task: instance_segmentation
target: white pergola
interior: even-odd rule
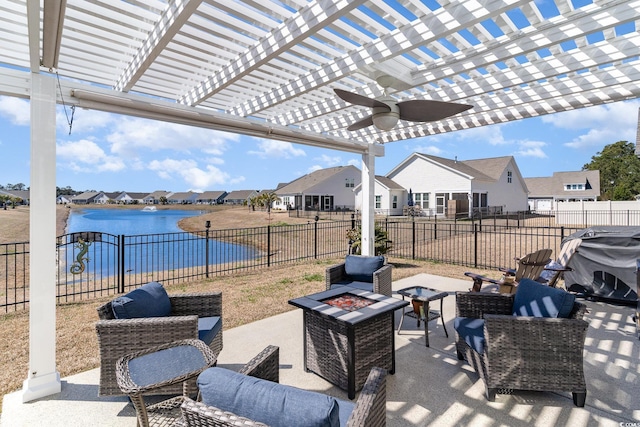
[[[23,400],[27,401],[58,392],[61,386],[55,362],[55,104],[64,104],[358,153],[362,155],[363,209],[363,253],[373,253],[373,190],[375,157],[384,155],[385,143],[492,124],[640,97],[640,36],[637,22],[640,17],[640,0],[544,0],[450,0],[342,0],[3,0],[0,5],[0,94],[31,100],[31,180],[30,359]],[[334,87],[377,99],[384,93],[375,80],[384,74],[396,78],[388,93],[399,101],[424,99],[472,104],[473,109],[431,124],[400,121],[392,131],[381,131],[372,126],[351,133],[344,128],[371,113],[368,108],[349,105],[334,95]]]

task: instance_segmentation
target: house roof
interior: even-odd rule
[[[216,200],[222,196],[227,193],[224,191],[205,191],[199,195],[196,200]]]
[[[406,190],[406,189],[391,179],[385,176],[380,175],[376,175],[375,180],[386,188],[390,190]],[[362,186],[361,182],[360,184],[356,185],[354,189],[355,190],[359,190]]]
[[[30,198],[30,190],[0,190],[0,193],[2,193],[14,196],[19,198],[23,200],[29,200]]]
[[[593,171],[589,170],[585,171],[565,172],[554,172],[553,176],[549,177],[540,177],[524,178],[529,190],[529,197],[565,197],[569,198],[586,197],[597,197],[601,195],[600,184],[600,175],[598,170]],[[589,188],[582,191],[566,191],[565,184],[585,184],[589,183]]]
[[[188,191],[190,192],[178,192],[174,193],[166,197],[170,200],[193,200],[199,194],[194,192]]]
[[[225,200],[245,200],[247,199],[258,192],[255,190],[236,190],[229,192],[225,198]]]
[[[135,200],[140,200],[144,198],[149,195],[149,193],[139,192],[125,192],[123,193],[127,195],[131,198]]]
[[[500,177],[509,163],[513,160],[513,156],[507,156],[491,158],[464,160],[451,159],[420,153],[412,153],[409,157],[396,166],[387,176],[392,176],[394,172],[416,157],[420,157],[436,163],[474,179],[493,182],[497,181]]]
[[[83,193],[73,196],[72,195],[72,200],[76,199],[79,200],[89,200],[93,198],[94,198],[100,194],[102,194],[102,192],[83,192]]]
[[[158,199],[161,197],[167,197],[172,193],[167,191],[161,190],[157,190],[153,192],[144,197],[145,198],[149,198]]]
[[[351,169],[359,174],[360,170],[354,166],[350,165],[345,166],[339,166],[330,168],[320,169],[300,177],[284,186],[283,186],[276,190],[277,195],[292,194],[301,194],[313,187],[321,183],[330,179],[334,176],[347,170]]]

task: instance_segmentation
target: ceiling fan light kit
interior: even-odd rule
[[[400,113],[399,108],[395,102],[390,100],[380,100],[386,104],[387,104],[387,107],[373,107],[372,112],[373,123],[375,127],[381,130],[386,131],[393,129],[396,125],[400,117]]]

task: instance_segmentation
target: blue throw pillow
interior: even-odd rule
[[[203,403],[273,427],[289,427],[294,426],[317,427],[336,427],[340,426],[338,403],[333,397],[241,374],[227,369],[214,367],[206,370],[199,375],[197,382],[201,395]]]
[[[484,327],[484,320],[482,319],[459,317],[454,318],[454,328],[460,337],[473,349],[481,355],[484,351],[485,346]]]
[[[384,256],[367,256],[347,255],[345,259],[345,273],[355,281],[366,282],[373,282],[373,273],[384,265]]]
[[[575,296],[563,290],[547,286],[534,281],[530,279],[522,279],[518,284],[514,299],[513,310],[513,316],[519,316],[565,318],[569,317],[573,308],[575,300]]]
[[[151,317],[163,317],[171,315],[171,305],[169,297],[162,285],[157,282],[150,282],[122,296],[115,298],[112,302],[112,309],[116,319],[146,318]]]

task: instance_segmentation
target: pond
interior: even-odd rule
[[[185,232],[178,227],[178,222],[183,218],[201,215],[203,211],[172,209],[145,210],[141,209],[74,209],[69,216],[67,230],[69,237],[65,240],[67,268],[79,262],[78,255],[83,249],[77,245],[78,236],[91,242],[86,252],[88,261],[81,266],[91,268],[101,275],[112,275],[120,261],[126,272],[135,274],[154,271],[180,269],[200,266],[235,262],[253,259],[259,255],[257,250],[252,247],[203,238],[203,232],[198,235]],[[91,232],[83,236],[72,234]],[[123,246],[120,250],[113,249],[118,245]]]

